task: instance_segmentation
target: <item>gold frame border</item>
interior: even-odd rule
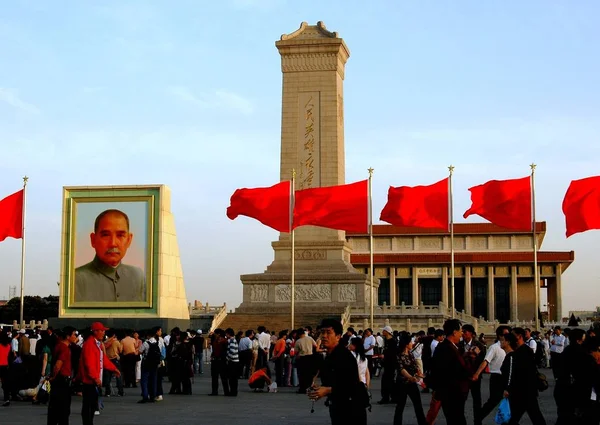
[[[70,309],[89,308],[153,308],[154,264],[154,248],[155,216],[154,212],[155,202],[155,195],[146,195],[134,196],[124,196],[72,197],[68,198],[70,214],[69,233],[69,245],[70,251],[68,268],[69,272],[67,282],[67,303],[66,308]],[[74,262],[75,232],[77,221],[77,209],[76,207],[78,203],[99,203],[101,202],[146,202],[148,213],[148,225],[147,231],[148,245],[146,255],[146,260],[148,265],[146,273],[146,300],[141,302],[74,302]]]

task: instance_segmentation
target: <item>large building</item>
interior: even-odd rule
[[[529,321],[535,318],[533,233],[513,231],[487,223],[475,224],[454,224],[455,277],[455,305],[457,310],[474,317],[504,323],[511,321]],[[390,306],[436,306],[441,303],[451,307],[450,234],[439,230],[398,227],[390,225],[373,225],[374,266],[375,276],[379,279],[378,304]],[[556,252],[538,251],[539,287],[547,292],[550,320],[560,320],[562,316],[562,274],[574,260],[574,252]],[[369,235],[349,233],[346,238],[353,248],[351,262],[360,271],[368,274],[370,263]],[[546,230],[546,222],[537,222],[536,229],[539,248],[542,244]]]

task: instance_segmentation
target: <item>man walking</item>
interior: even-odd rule
[[[105,357],[102,342],[104,339],[107,328],[100,322],[94,322],[91,327],[91,334],[83,344],[78,374],[82,384],[82,410],[81,412],[83,425],[93,425],[94,414],[98,407],[98,397],[102,387],[102,376],[104,368],[109,370],[119,377],[121,372]]]
[[[49,378],[51,385],[51,389],[48,407],[47,425],[68,425],[71,408],[71,391],[70,386],[72,374],[71,352],[69,346],[77,342],[77,337],[75,328],[67,326],[62,331],[61,337],[59,342],[55,348],[54,355],[55,363]]]
[[[228,396],[236,397],[238,392],[238,381],[240,373],[239,352],[238,343],[235,337],[235,331],[231,328],[229,328],[225,331],[227,339],[227,376],[229,388],[229,392]]]

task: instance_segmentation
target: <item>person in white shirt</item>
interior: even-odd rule
[[[358,367],[359,376],[359,380],[368,388],[370,388],[370,373],[368,367],[368,361],[365,354],[363,341],[359,337],[350,338],[350,342],[348,348],[353,354],[356,358]]]
[[[369,372],[372,375],[374,371],[373,368],[373,361],[374,349],[376,345],[376,340],[372,333],[372,330],[369,328],[364,331],[363,338],[363,344],[366,358],[367,358]]]
[[[505,325],[497,327],[496,332],[497,342],[488,348],[485,358],[472,378],[473,381],[477,381],[481,373],[489,366],[490,375],[489,392],[489,397],[485,404],[480,408],[480,417],[475,419],[475,424],[481,424],[483,420],[494,410],[502,400],[504,396],[504,384],[501,371],[502,364],[506,356],[506,352],[502,349],[501,344],[504,339],[504,335],[511,333],[511,328]]]
[[[541,342],[542,342],[544,348],[545,356],[544,355],[545,361],[545,367],[548,368],[550,367],[550,344],[549,342],[550,332],[547,334],[545,334]]]
[[[420,375],[424,375],[422,356],[424,345],[422,340],[426,335],[424,331],[421,331],[416,335],[411,352],[416,362]]]
[[[257,337],[259,346],[258,356],[256,364],[256,370],[261,369],[268,366],[268,359],[269,351],[271,344],[271,335],[266,332],[266,328],[263,326],[259,326],[257,329],[259,333]]]
[[[551,365],[553,372],[554,376],[556,376],[559,368],[561,367],[562,354],[564,350],[566,337],[562,334],[562,330],[560,326],[556,326],[554,330],[554,334],[550,337],[550,345]]]
[[[443,330],[438,328],[435,332],[433,341],[431,343],[431,355],[433,358],[433,355],[438,344],[443,341],[445,335]]]
[[[531,333],[531,329],[527,328],[525,328],[525,341],[526,345],[530,347],[535,355],[537,348],[537,343],[535,339],[533,337]]]

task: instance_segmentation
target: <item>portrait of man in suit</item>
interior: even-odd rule
[[[130,230],[130,223],[128,215],[119,209],[106,209],[95,218],[93,232],[89,235],[91,246],[96,253],[91,261],[76,268],[74,278],[74,302],[139,302],[144,301],[146,288],[145,273],[140,267],[122,263],[132,243],[134,235]]]

